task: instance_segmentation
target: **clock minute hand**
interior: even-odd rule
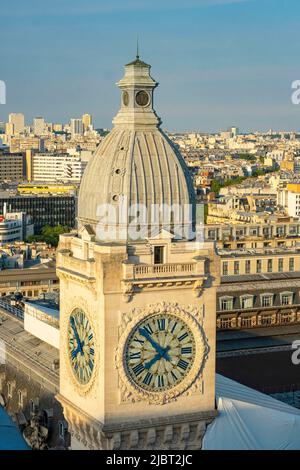
[[[81,355],[83,355],[82,344],[79,338],[79,337],[75,324],[73,316],[70,321],[71,322],[71,326],[73,330],[77,344],[77,350],[81,352]]]
[[[163,352],[162,357],[168,361],[170,361],[170,356],[167,354],[168,352],[171,348],[170,346],[165,347],[167,348],[163,348]]]
[[[147,339],[158,353],[161,355],[163,355],[163,351],[164,351],[162,347],[155,341],[151,338],[151,336],[147,331],[147,330],[143,328],[139,328],[139,333]]]
[[[144,364],[144,368],[146,369],[150,369],[152,365],[154,365],[159,359],[164,358],[169,361],[170,359],[167,353],[170,349],[170,346],[166,347],[168,348],[163,349],[163,354],[157,353],[151,360]]]

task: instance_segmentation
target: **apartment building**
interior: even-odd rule
[[[27,156],[27,173],[30,174],[30,180],[34,181],[51,182],[67,182],[80,183],[82,176],[87,164],[87,161],[82,160],[80,156],[75,156],[67,154],[45,153],[38,153],[31,156],[30,160],[29,162]]]
[[[209,225],[204,226],[204,238],[211,240],[215,240],[220,262],[221,283],[217,290],[217,328],[221,330],[244,329],[272,326],[284,326],[300,322],[300,219],[283,218],[273,223],[267,222],[263,224]]]
[[[24,158],[23,154],[19,153],[4,153],[0,152],[0,181],[20,181],[24,180],[25,176],[25,171]]]

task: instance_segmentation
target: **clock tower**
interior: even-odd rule
[[[57,271],[60,279],[61,299],[60,326],[60,391],[58,398],[62,404],[72,437],[72,449],[199,449],[207,425],[216,415],[215,398],[216,287],[219,281],[218,264],[213,244],[199,241],[195,231],[195,203],[193,186],[186,164],[177,149],[160,128],[160,121],[153,108],[153,93],[157,84],[150,74],[150,66],[138,58],[126,65],[124,78],[118,82],[121,92],[121,108],[114,120],[114,127],[98,148],[88,165],[81,184],[78,205],[78,231],[60,237],[57,260]]]

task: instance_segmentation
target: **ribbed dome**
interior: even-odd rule
[[[152,92],[156,84],[149,74],[150,65],[134,62],[124,67],[130,71],[118,85],[128,93],[129,104],[123,105],[114,121],[115,126],[97,149],[86,169],[80,187],[78,207],[78,217],[79,225],[90,225],[96,233],[96,238],[108,241],[114,239],[113,232],[107,233],[108,229],[112,230],[115,226],[123,231],[117,235],[118,239],[128,240],[133,238],[127,227],[135,227],[140,233],[139,238],[145,239],[156,234],[163,228],[172,231],[177,237],[189,238],[193,227],[195,206],[193,185],[186,165],[179,152],[165,134],[158,127],[160,122],[152,108]],[[142,89],[147,91],[151,102],[142,107],[130,102],[141,89],[134,68],[143,69],[143,78]],[[108,218],[107,208],[118,209],[123,202],[121,211],[116,210],[116,218]],[[145,68],[152,82],[145,85]],[[173,211],[170,219],[170,209],[173,205]],[[134,75],[134,83],[131,82]],[[128,74],[130,78],[126,80]]]

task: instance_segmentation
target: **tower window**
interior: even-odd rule
[[[154,249],[154,264],[161,264],[165,261],[163,259],[164,251],[164,247],[162,246],[155,246]]]

